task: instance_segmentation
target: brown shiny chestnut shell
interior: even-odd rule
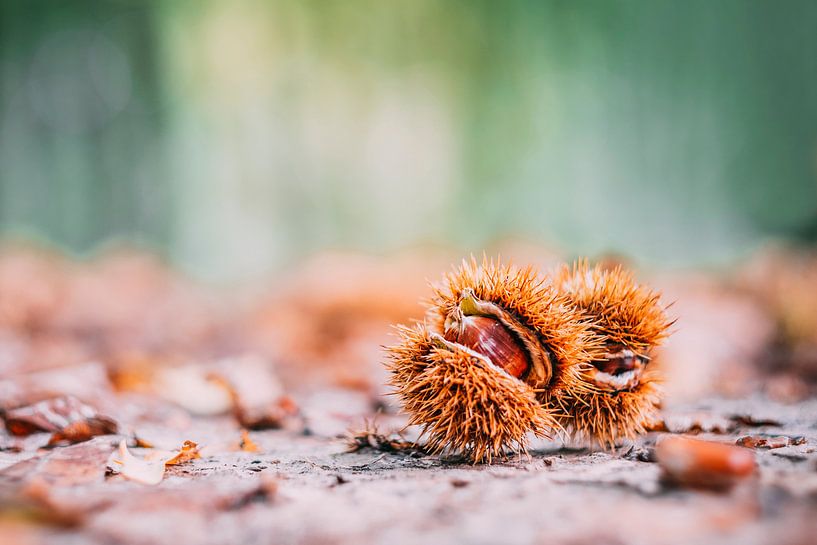
[[[530,367],[530,361],[526,351],[512,333],[499,321],[493,318],[485,316],[468,316],[462,315],[446,329],[444,336],[446,340],[463,345],[488,358],[495,365],[501,368],[513,377],[519,378],[526,374]]]
[[[648,357],[637,353],[621,345],[609,345],[604,359],[591,362],[594,368],[591,374],[593,382],[598,386],[606,390],[616,391],[629,390],[639,385],[646,366],[649,361]]]

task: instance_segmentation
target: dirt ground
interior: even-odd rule
[[[725,279],[710,274],[652,275],[651,282],[663,291],[680,321],[658,358],[665,369],[667,397],[658,430],[606,452],[554,440],[534,442],[528,454],[513,454],[490,465],[472,465],[455,457],[431,455],[412,445],[417,436],[386,391],[382,344],[389,342],[388,324],[405,322],[418,312],[417,300],[427,293],[426,279],[448,266],[448,258],[411,256],[384,261],[334,256],[321,258],[251,295],[202,290],[147,254],[115,253],[81,265],[43,252],[13,249],[0,252],[0,469],[0,544],[266,544],[310,543],[637,544],[737,543],[812,544],[817,534],[817,332],[812,279],[817,278],[817,257],[786,279],[762,260]],[[712,490],[668,478],[655,446],[670,436],[687,436],[730,445],[754,458],[758,469]]]
[[[0,521],[2,543],[94,543],[159,544],[182,543],[488,543],[813,543],[817,519],[817,400],[787,406],[757,398],[745,401],[711,400],[666,411],[667,426],[681,430],[704,428],[698,435],[722,442],[733,442],[744,435],[762,435],[799,437],[800,445],[755,450],[760,473],[725,492],[688,490],[665,483],[651,453],[657,433],[612,452],[595,452],[548,443],[539,444],[527,455],[513,456],[496,464],[474,466],[458,460],[412,452],[388,453],[370,447],[350,454],[339,429],[363,416],[332,412],[320,431],[305,435],[281,430],[250,433],[258,452],[232,450],[227,437],[232,423],[217,418],[191,422],[189,434],[210,446],[199,459],[171,468],[160,484],[148,486],[106,474],[106,460],[119,441],[119,436],[102,436],[71,446],[33,453],[3,454],[0,475],[5,496],[16,498]]]

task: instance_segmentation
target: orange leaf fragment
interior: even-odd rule
[[[73,422],[62,429],[54,433],[49,440],[48,446],[53,446],[62,443],[68,443],[72,444],[87,441],[96,436],[103,435],[113,434],[117,432],[117,425],[112,421],[105,418],[91,418],[87,420]]]
[[[172,457],[165,461],[165,465],[175,465],[190,461],[194,459],[200,459],[199,447],[195,442],[187,440],[184,443],[181,450]]]
[[[241,429],[241,440],[239,444],[240,450],[247,452],[259,452],[260,450],[259,446],[250,438],[249,432],[245,429]]]

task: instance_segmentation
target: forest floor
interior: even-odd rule
[[[817,399],[785,406],[760,398],[743,401],[716,399],[664,411],[667,428],[730,444],[745,436],[791,438],[787,447],[754,449],[758,474],[721,491],[696,490],[667,483],[653,455],[653,444],[666,433],[653,433],[610,452],[565,447],[555,443],[539,443],[526,455],[514,455],[490,465],[477,465],[407,449],[390,452],[382,437],[359,435],[360,443],[372,443],[352,453],[343,434],[346,425],[363,424],[363,415],[351,415],[348,409],[365,404],[347,392],[329,392],[334,408],[316,396],[315,407],[303,406],[312,419],[301,431],[274,430],[249,433],[254,452],[240,449],[240,434],[231,418],[195,418],[176,430],[145,427],[145,438],[155,433],[157,442],[173,443],[173,435],[200,440],[201,458],[170,466],[159,484],[145,485],[107,471],[107,462],[123,436],[108,435],[57,448],[0,452],[0,485],[5,504],[0,519],[1,543],[98,544],[259,543],[485,543],[699,543],[813,543],[817,521]],[[397,417],[382,417],[381,429],[400,424]],[[152,449],[130,448],[137,457]]]
[[[650,278],[679,321],[656,359],[664,370],[666,401],[657,430],[605,452],[555,441],[534,442],[528,452],[476,466],[454,457],[428,454],[412,445],[419,430],[407,429],[393,397],[386,395],[382,345],[390,342],[389,324],[408,323],[423,312],[416,301],[428,295],[426,280],[449,268],[450,257],[423,253],[384,260],[345,255],[319,256],[288,274],[242,290],[220,290],[193,283],[145,251],[112,251],[80,263],[48,250],[9,247],[0,251],[0,545],[367,544],[710,544],[813,544],[817,528],[817,255],[769,253],[727,277],[705,273],[657,274]],[[542,248],[517,251],[516,262],[541,264]]]

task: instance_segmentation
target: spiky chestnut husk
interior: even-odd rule
[[[432,452],[458,454],[475,462],[489,462],[509,448],[524,451],[528,432],[543,436],[559,424],[554,415],[540,404],[533,389],[529,386],[496,366],[487,358],[463,346],[447,341],[438,334],[429,332],[425,325],[418,325],[413,328],[398,327],[402,342],[391,349],[391,359],[387,365],[392,373],[391,384],[403,400],[404,408],[409,415],[409,423],[422,426],[427,442],[423,447]]]
[[[540,279],[531,268],[520,269],[484,259],[481,264],[472,258],[446,277],[441,285],[435,286],[426,325],[398,329],[403,341],[390,349],[391,383],[400,397],[412,423],[422,425],[433,449],[463,454],[476,462],[489,460],[508,448],[525,450],[525,435],[529,432],[544,435],[559,427],[553,409],[542,406],[542,400],[556,392],[580,393],[588,386],[582,379],[583,365],[601,348],[580,311],[566,301]],[[507,343],[505,338],[514,338],[517,343]]]
[[[522,379],[535,389],[556,393],[585,388],[582,378],[583,362],[589,361],[602,347],[584,314],[536,273],[532,267],[519,268],[483,258],[481,263],[472,257],[444,278],[443,282],[433,286],[434,295],[428,304],[428,321],[435,330],[446,331],[446,321],[457,314],[463,301],[472,295],[480,304],[494,305],[505,313],[505,323],[513,333],[521,331],[520,336],[529,352],[537,352],[530,349],[528,340],[535,342],[542,353],[546,369],[537,373],[536,364]]]
[[[645,286],[638,285],[631,274],[620,267],[606,269],[599,266],[590,268],[586,262],[577,262],[572,268],[564,266],[553,281],[556,289],[592,320],[594,334],[605,347],[604,351],[596,354],[591,361],[592,367],[582,371],[582,379],[588,387],[583,391],[574,390],[556,399],[551,399],[551,404],[570,416],[561,421],[575,438],[584,438],[606,446],[612,446],[620,439],[633,437],[644,432],[656,416],[661,396],[659,381],[660,374],[654,363],[650,366],[650,351],[666,337],[671,324],[659,300],[661,296]]]

